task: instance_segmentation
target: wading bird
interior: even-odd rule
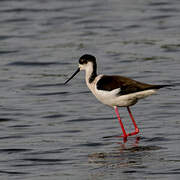
[[[139,130],[129,107],[137,103],[139,99],[142,99],[147,97],[155,93],[159,89],[170,85],[153,85],[140,82],[134,80],[123,76],[113,75],[97,75],[97,68],[96,59],[94,56],[87,54],[84,55],[79,58],[79,66],[77,70],[64,84],[65,84],[71,80],[80,70],[85,70],[85,77],[86,83],[88,87],[98,100],[105,104],[114,108],[121,127],[123,135],[120,137],[123,137],[125,142],[126,141],[128,136],[130,136],[135,135],[139,133]],[[130,133],[126,133],[126,131],[122,122],[118,111],[118,107],[127,107],[127,109],[135,129],[134,131]]]

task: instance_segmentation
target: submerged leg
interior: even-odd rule
[[[120,117],[117,106],[114,107],[114,108],[118,119],[122,130],[123,134],[124,141],[127,140],[127,135],[123,124]]]
[[[133,123],[135,130],[134,132],[126,134],[128,135],[126,136],[130,136],[135,135],[139,133],[139,130],[133,116],[129,107],[127,107],[128,112]]]

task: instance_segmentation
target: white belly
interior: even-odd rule
[[[104,104],[114,107],[114,106],[125,107],[130,106],[136,104],[139,99],[142,99],[147,97],[151,95],[156,93],[156,90],[152,89],[153,90],[147,90],[134,93],[132,93],[125,95],[117,95],[120,91],[120,89],[115,89],[111,91],[98,90],[95,85],[97,81],[101,78],[102,75],[99,75],[95,80],[95,81],[90,84],[89,85],[88,78],[86,78],[86,83],[88,87],[98,100],[102,102]]]
[[[98,100],[107,105],[112,106],[122,106],[120,107],[126,106],[124,107],[130,106],[136,104],[139,99],[145,98],[157,92],[155,91],[157,90],[147,90],[139,92],[133,93],[126,95],[117,95],[119,91],[119,89],[116,89],[112,91],[107,91],[99,90],[95,89],[93,93],[95,95]]]

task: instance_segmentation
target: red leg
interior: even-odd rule
[[[132,121],[135,128],[135,131],[131,133],[128,133],[127,136],[130,136],[135,135],[139,133],[139,130],[133,116],[131,112],[129,107],[127,107],[128,112]]]
[[[123,134],[124,141],[128,140],[127,139],[127,135],[123,124],[120,117],[117,106],[113,107],[115,108],[115,111],[120,124]]]

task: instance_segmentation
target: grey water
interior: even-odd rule
[[[180,86],[180,0],[139,0],[135,1],[131,0],[48,0],[1,0],[0,5],[0,179],[37,180],[63,180],[76,179],[88,180],[145,179],[162,180],[169,179],[178,180],[180,176]],[[102,104],[95,99],[86,86],[84,79],[84,73],[80,72],[77,76],[66,85],[62,85],[77,68],[79,56],[88,53],[95,55],[97,59],[99,73],[123,75],[144,82],[158,84],[171,84],[175,86],[162,89],[155,95],[141,101],[131,108],[140,130],[139,136],[130,137],[126,143],[119,137],[122,133],[117,119],[113,109]],[[119,108],[119,111],[128,132],[132,130],[132,124],[128,115],[126,108]]]

